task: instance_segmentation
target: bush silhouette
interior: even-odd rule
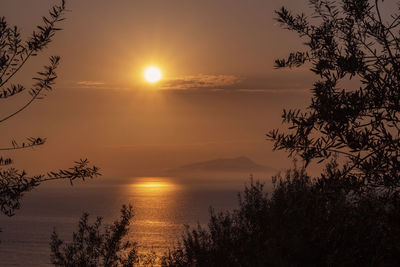
[[[121,210],[121,215],[120,219],[115,221],[112,225],[106,225],[102,231],[102,218],[99,216],[93,224],[88,223],[89,216],[86,212],[80,220],[78,232],[74,233],[72,242],[66,243],[60,239],[54,230],[51,239],[51,263],[57,266],[88,266],[105,266],[109,267],[118,266],[135,266],[152,265],[155,260],[155,254],[149,254],[145,257],[139,256],[136,243],[130,241],[127,237],[130,221],[133,217],[132,206],[126,206],[124,205]]]
[[[378,198],[366,197],[354,202],[344,190],[341,179],[316,180],[309,177],[303,169],[294,169],[286,173],[284,177],[276,177],[275,185],[271,196],[264,192],[262,183],[252,181],[239,199],[239,209],[230,212],[216,213],[211,210],[210,219],[207,228],[188,229],[179,246],[171,251],[162,260],[163,266],[397,266],[400,262],[398,257],[400,250],[399,202],[385,203]]]

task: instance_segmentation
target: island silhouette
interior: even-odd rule
[[[205,161],[188,164],[172,169],[166,171],[170,175],[176,175],[192,173],[213,173],[236,172],[243,173],[268,172],[272,172],[276,170],[269,166],[262,165],[255,162],[249,158],[245,156],[241,156],[233,158],[221,158]]]

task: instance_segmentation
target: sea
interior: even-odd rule
[[[109,224],[119,217],[121,207],[125,204],[133,206],[134,214],[129,234],[129,239],[138,243],[139,253],[153,252],[160,256],[176,246],[185,230],[186,225],[190,227],[206,226],[208,222],[210,206],[217,211],[233,210],[238,207],[238,194],[250,181],[247,175],[241,178],[229,179],[209,179],[162,177],[137,177],[127,178],[115,183],[110,179],[89,181],[71,186],[67,183],[47,184],[28,193],[23,197],[21,209],[12,217],[0,216],[0,266],[52,266],[50,260],[50,236],[54,229],[59,234],[60,238],[68,242],[72,240],[72,233],[77,230],[79,219],[85,211],[90,214],[89,220],[93,222],[97,216],[103,217],[104,223]]]

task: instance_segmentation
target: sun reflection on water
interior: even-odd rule
[[[160,193],[160,194],[172,191],[177,189],[177,185],[176,185],[168,180],[170,178],[160,177],[141,177],[134,179],[137,181],[136,182],[132,184],[133,190],[134,192],[139,193]]]
[[[171,247],[176,239],[184,231],[183,223],[176,219],[180,213],[180,193],[181,185],[177,184],[174,178],[162,177],[138,177],[133,179],[131,184],[125,189],[129,190],[130,201],[133,205],[135,212],[135,217],[131,229],[131,235],[132,241],[138,242],[140,251],[145,253],[153,251],[160,255],[166,252],[167,248]]]

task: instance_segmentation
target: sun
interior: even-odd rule
[[[161,80],[162,76],[162,74],[161,70],[157,67],[153,66],[150,66],[146,68],[144,72],[144,77],[147,82],[151,83],[155,83]]]

